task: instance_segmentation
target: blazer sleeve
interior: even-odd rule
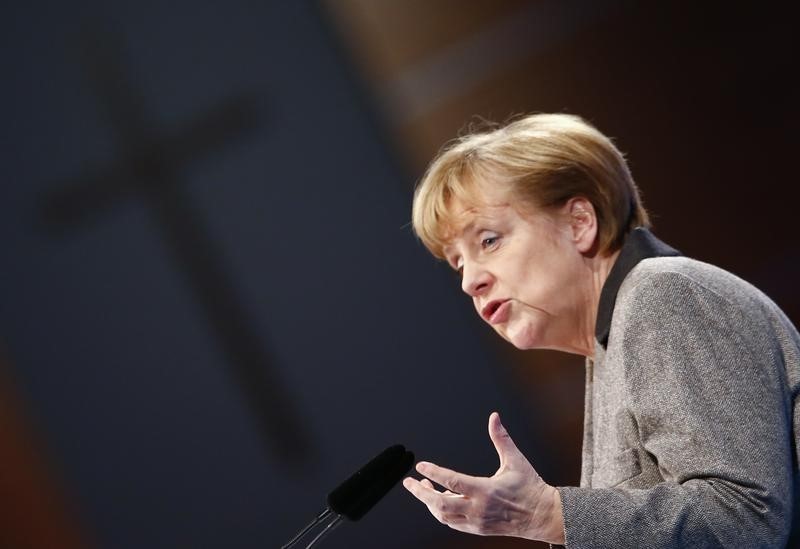
[[[740,301],[725,297],[681,273],[661,273],[637,285],[617,336],[622,338],[626,405],[637,423],[640,450],[654,460],[664,481],[647,489],[559,487],[563,506],[566,545],[569,549],[604,547],[784,547],[791,527],[793,489],[792,412],[783,363],[772,328],[752,296],[743,295]]]

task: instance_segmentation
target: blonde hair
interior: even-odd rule
[[[521,118],[506,125],[468,134],[446,145],[432,162],[415,189],[412,216],[413,230],[432,254],[440,258],[456,227],[451,206],[454,199],[469,205],[481,205],[481,185],[504,185],[513,205],[522,209],[539,208],[557,208],[576,195],[588,199],[595,208],[598,225],[598,250],[602,253],[610,253],[620,248],[628,232],[638,226],[649,227],[649,218],[641,202],[638,190],[622,154],[607,137],[578,116],[562,114],[535,114]]]

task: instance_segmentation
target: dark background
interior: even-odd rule
[[[691,256],[723,266],[764,289],[797,323],[800,315],[795,158],[797,40],[788,10],[770,2],[737,9],[726,3],[668,3],[657,8],[624,1],[504,2],[407,1],[239,2],[30,2],[4,6],[0,26],[3,77],[0,218],[0,546],[92,548],[277,547],[323,508],[326,492],[389,444],[403,443],[422,457],[473,474],[492,474],[498,463],[485,429],[488,414],[498,409],[515,440],[548,482],[575,485],[579,474],[583,376],[582,359],[545,352],[517,353],[483,327],[450,272],[427,255],[408,228],[412,187],[437,149],[476,116],[500,120],[519,112],[554,111],[581,114],[613,138],[628,157],[660,237]],[[518,547],[537,544],[459,534],[442,527],[402,489],[396,489],[360,523],[342,525],[323,547]]]

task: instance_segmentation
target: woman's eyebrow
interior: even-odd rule
[[[472,232],[476,232],[476,221],[478,220],[473,219],[473,220],[463,227],[460,231],[461,236],[465,236]]]
[[[464,227],[461,233],[461,237],[468,238],[488,229],[487,224],[492,220],[485,218],[477,218]]]

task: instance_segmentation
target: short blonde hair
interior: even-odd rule
[[[468,134],[446,145],[432,162],[416,188],[413,201],[412,224],[414,231],[429,250],[439,258],[457,226],[450,208],[454,198],[465,204],[480,204],[481,184],[505,185],[512,204],[522,208],[557,208],[576,195],[588,199],[595,208],[598,224],[598,248],[601,253],[610,253],[620,248],[628,232],[639,226],[649,227],[649,219],[623,155],[606,136],[578,116],[562,114],[533,114],[516,120],[506,125]]]

